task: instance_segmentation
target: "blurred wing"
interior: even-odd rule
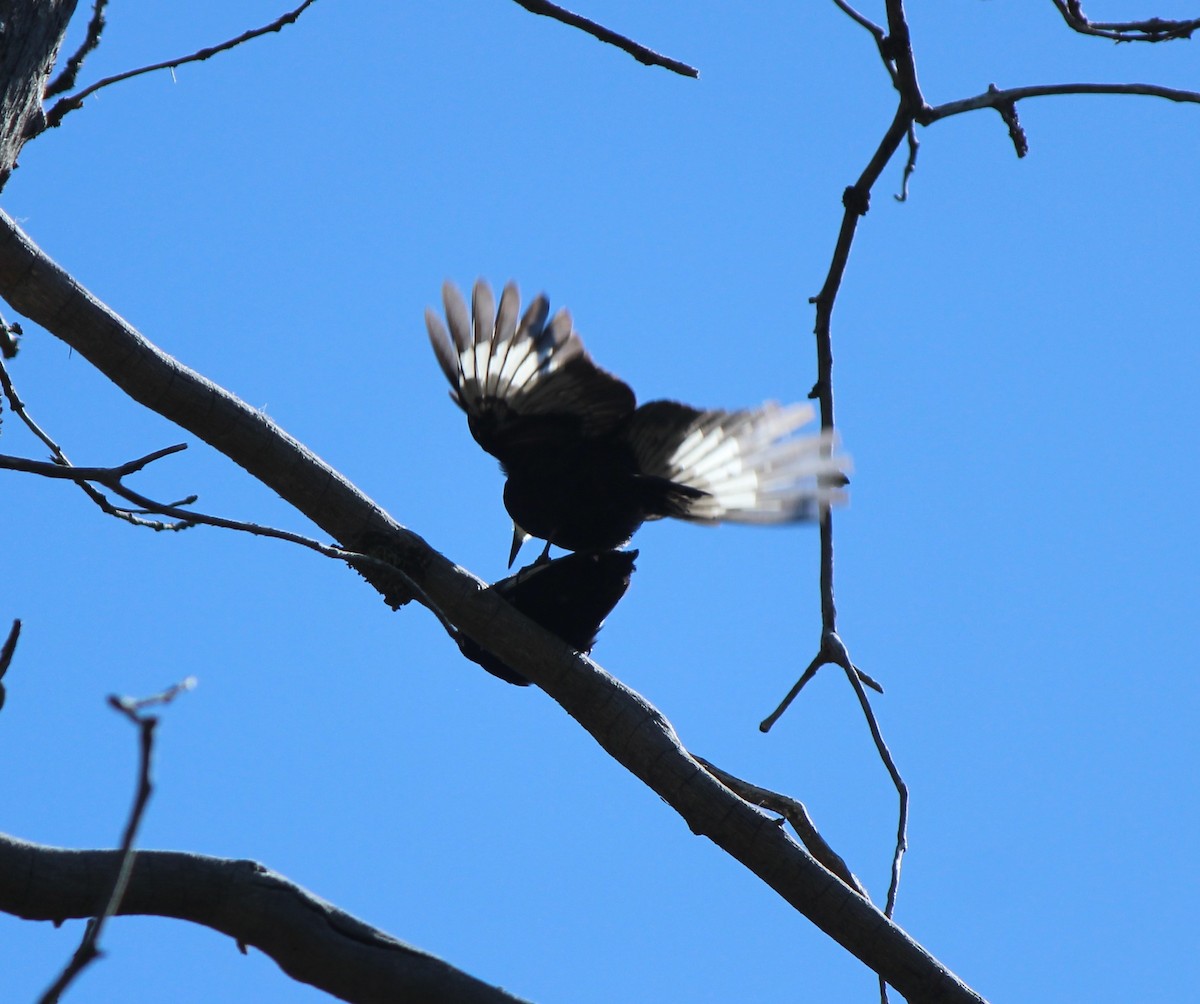
[[[470,313],[457,288],[448,281],[443,288],[446,324],[429,308],[425,314],[430,340],[441,368],[452,387],[451,396],[468,415],[495,422],[539,416],[569,418],[585,436],[605,432],[633,411],[636,402],[632,391],[624,382],[596,366],[588,355],[567,311],[561,310],[547,323],[550,308],[544,294],[534,298],[519,321],[519,293],[514,283],[506,284],[497,309],[490,287],[482,279],[475,284]]]
[[[681,518],[703,522],[727,521],[760,524],[786,523],[816,518],[819,504],[843,502],[849,458],[833,453],[837,438],[831,433],[795,435],[795,431],[815,418],[810,404],[781,405],[770,402],[758,409],[729,412],[720,410],[701,411],[670,401],[657,401],[641,406],[626,426],[641,472],[700,490],[704,495],[689,501]]]

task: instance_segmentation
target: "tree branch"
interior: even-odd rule
[[[624,36],[582,16],[545,0],[515,0],[521,7],[534,14],[547,17],[583,31],[601,41],[615,46],[626,52],[645,65],[658,66],[687,77],[698,78],[699,72],[696,68],[667,56],[662,55]]]
[[[1142,42],[1155,43],[1180,38],[1190,38],[1200,25],[1200,18],[1184,20],[1167,20],[1155,17],[1146,20],[1122,22],[1092,22],[1084,14],[1080,0],[1051,0],[1068,26],[1081,34],[1105,38],[1120,42]]]
[[[5,185],[15,167],[20,152],[27,141],[45,128],[42,104],[45,87],[68,24],[76,8],[76,0],[44,0],[33,5],[27,0],[0,0],[0,24],[4,25],[3,42],[0,46],[0,190]]]
[[[158,450],[135,460],[111,468],[65,466],[56,462],[35,461],[20,457],[0,454],[0,468],[33,474],[54,479],[97,482],[111,489],[118,488],[123,477],[141,470],[154,461],[186,449],[186,443],[176,445]]]
[[[14,619],[12,626],[6,639],[0,647],[0,710],[5,705],[6,691],[2,680],[10,666],[21,631],[21,623],[20,619]]]
[[[417,1000],[434,1004],[518,1004],[520,999],[452,967],[445,962],[373,928],[254,861],[229,860],[184,853],[140,850],[136,853],[117,915],[147,915],[174,918],[202,925],[230,936],[241,950],[250,945],[268,955],[289,976],[348,1001],[375,1004],[400,1000]],[[61,921],[94,916],[111,890],[120,867],[122,853],[112,850],[75,850],[35,844],[0,834],[0,910],[30,920]]]
[[[188,55],[127,71],[102,79],[74,94],[60,99],[45,116],[44,128],[53,128],[58,126],[65,115],[81,107],[86,98],[107,86],[148,73],[166,69],[173,69],[192,62],[204,61],[219,53],[229,50],[243,43],[266,34],[280,31],[284,26],[294,23],[315,0],[304,0],[297,8],[282,15],[270,23],[259,28],[249,30],[234,38]]]
[[[214,446],[284,498],[336,540],[351,547],[370,533],[382,533],[394,540],[401,570],[448,621],[541,687],[589,732],[605,750],[670,804],[697,834],[706,836],[746,866],[797,909],[912,1001],[980,1001],[979,997],[869,903],[823,868],[768,817],[733,794],[690,756],[663,715],[640,696],[482,588],[483,584],[393,521],[375,503],[261,413],[159,350],[52,262],[6,215],[0,213],[0,292],[14,308],[74,348],[131,397]],[[362,572],[378,587],[379,578],[369,569]]]
[[[101,35],[106,24],[104,13],[108,0],[94,0],[93,13],[88,25],[85,38],[76,51],[68,60],[64,69],[46,88],[42,99],[48,99],[66,91],[74,86],[79,72],[86,57],[98,47]]]
[[[123,714],[138,728],[139,744],[139,759],[137,785],[134,800],[117,853],[117,868],[102,909],[88,924],[79,947],[60,975],[40,999],[39,1004],[56,1004],[62,994],[87,966],[100,957],[99,938],[109,918],[118,912],[126,893],[134,861],[133,846],[153,789],[151,776],[154,736],[158,721],[157,716],[142,714],[146,708],[166,704],[194,686],[194,679],[190,678],[152,697],[138,700],[111,696],[108,700],[111,707]]]
[[[1190,91],[1150,84],[1138,83],[1117,84],[1109,83],[1066,83],[999,89],[992,84],[987,91],[976,96],[929,107],[915,118],[921,125],[929,125],[939,120],[963,113],[986,108],[1001,110],[1003,106],[1034,97],[1094,94],[1133,95],[1157,97],[1180,103],[1200,104],[1200,92]]]

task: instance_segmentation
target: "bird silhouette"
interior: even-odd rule
[[[580,653],[589,654],[602,623],[627,591],[639,551],[610,551],[573,553],[553,560],[540,560],[490,587],[520,612],[563,640]],[[493,675],[514,685],[527,686],[530,681],[471,639],[459,633],[456,640],[463,654]]]
[[[446,323],[431,309],[426,310],[427,327],[436,358],[479,446],[499,460],[506,477],[504,503],[515,524],[510,566],[525,539],[537,537],[568,551],[600,551],[624,545],[645,520],[671,517],[702,523],[784,524],[814,519],[822,503],[841,501],[848,458],[833,454],[833,434],[794,435],[814,418],[810,404],[768,404],[747,410],[704,410],[663,399],[637,406],[632,388],[591,361],[566,309],[549,319],[549,300],[539,294],[521,316],[519,292],[513,282],[504,287],[498,306],[486,281],[475,283],[470,311],[453,283],[442,286]]]

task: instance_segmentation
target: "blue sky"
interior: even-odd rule
[[[843,188],[857,177],[892,114],[892,93],[868,36],[829,6],[591,3],[578,10],[701,69],[698,82],[670,75],[509,3],[382,6],[325,0],[290,28],[211,61],[113,86],[27,147],[2,203],[48,253],[161,347],[271,416],[453,560],[490,580],[502,575],[510,534],[497,467],[471,440],[428,347],[421,315],[444,281],[515,280],[569,308],[594,357],[648,398],[730,407],[803,398],[814,380],[811,306],[833,250]],[[1023,103],[1031,155],[1018,162],[996,113],[977,112],[926,129],[908,202],[894,202],[902,165],[888,167],[860,229],[834,319],[838,423],[856,466],[849,507],[836,515],[838,626],[855,659],[888,689],[874,704],[913,801],[898,921],[943,962],[992,1000],[1178,1001],[1191,993],[1195,896],[1197,660],[1195,415],[1198,109],[1139,97],[1077,97]],[[6,576],[0,615],[26,623],[0,720],[4,830],[65,847],[113,846],[132,795],[136,737],[103,698],[152,692],[191,674],[200,686],[164,712],[143,846],[257,859],[387,931],[535,1001],[749,1000],[798,986],[807,1000],[873,1000],[874,976],[681,821],[538,691],[511,689],[464,662],[431,616],[416,607],[393,614],[345,568],[289,545],[201,528],[168,537],[109,520],[67,485],[11,474],[0,479]],[[797,797],[879,901],[886,890],[896,801],[845,680],[826,669],[768,736],[756,729],[814,653],[819,631],[816,531],[652,524],[638,534],[639,572],[597,644],[595,659],[661,708],[690,749],[734,773]],[[63,345],[31,326],[11,374],[31,411],[79,464],[114,464],[185,439],[191,447],[135,479],[137,490],[171,500],[195,491],[205,511],[312,533],[314,528],[222,456],[129,401]],[[980,3],[911,12],[921,82],[932,104],[1016,84],[1092,80],[1198,86],[1191,46],[1118,46],[1068,33],[1052,8]],[[126,918],[108,928],[105,960],[85,974],[71,1000],[324,1001],[218,934],[165,920]],[[115,6],[85,81],[200,48],[279,14],[266,2],[207,3],[202,11],[130,1]],[[33,999],[70,955],[82,929],[0,919],[0,971],[6,1000]],[[6,413],[0,450],[44,454]]]

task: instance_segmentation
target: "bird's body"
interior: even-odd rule
[[[572,554],[550,561],[540,561],[489,587],[522,613],[585,655],[591,651],[602,623],[626,592],[638,553],[633,550]],[[461,634],[456,638],[463,654],[502,680],[520,686],[528,685],[530,681],[474,641]]]
[[[503,501],[519,532],[513,555],[523,532],[569,550],[594,551],[622,546],[645,520],[670,517],[699,522],[789,523],[814,518],[820,503],[835,500],[844,478],[845,458],[833,456],[831,435],[795,436],[794,431],[814,417],[810,405],[767,406],[745,411],[701,410],[671,401],[652,401],[639,407],[629,386],[595,364],[585,350],[567,312],[561,310],[547,325],[548,303],[543,295],[535,298],[518,322],[519,296],[513,283],[505,287],[497,310],[490,288],[481,281],[475,285],[470,315],[457,289],[447,282],[443,290],[448,329],[432,310],[425,313],[430,339],[456,403],[466,412],[473,437],[500,462],[507,477]]]
[[[685,514],[687,502],[695,490],[638,471],[635,454],[618,427],[611,436],[560,441],[549,440],[526,449],[507,449],[501,461],[508,479],[504,491],[504,504],[517,525],[530,535],[576,551],[607,549],[623,546],[646,519]]]

